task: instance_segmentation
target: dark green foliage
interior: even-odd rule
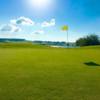
[[[85,46],[98,45],[100,44],[100,41],[98,35],[92,34],[94,35],[89,35],[85,37],[81,38],[76,41],[76,45],[79,46]]]

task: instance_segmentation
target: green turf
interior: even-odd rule
[[[94,62],[98,64],[100,64],[100,47],[96,47],[94,50],[94,47],[87,48],[69,49],[50,48],[46,47],[42,48],[38,46],[29,47],[29,48],[22,47],[16,48],[16,46],[12,48],[10,47],[3,48],[3,46],[1,46],[0,51],[0,100],[100,100],[100,66],[90,66],[83,64],[86,62]]]

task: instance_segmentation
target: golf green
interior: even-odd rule
[[[72,49],[54,48],[40,46],[35,46],[31,47],[31,46],[25,48],[25,47],[21,46],[17,47],[18,46],[3,46],[3,44],[0,48],[0,100],[99,100],[100,98],[100,65],[99,67],[100,61],[100,46],[92,47],[88,47]]]

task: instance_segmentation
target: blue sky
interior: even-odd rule
[[[95,33],[98,35],[100,35],[100,10],[99,3],[100,5],[100,0],[0,0],[0,37],[3,38],[23,38],[31,40],[45,40],[62,41],[66,41],[66,32],[61,31],[61,27],[64,25],[68,25],[69,27],[69,41],[74,41],[80,37],[84,36],[91,33]]]

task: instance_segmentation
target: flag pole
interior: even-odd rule
[[[68,34],[66,35],[67,37],[66,36],[67,41],[64,41],[67,43],[67,47],[69,47],[69,37],[68,39],[69,35],[69,30],[68,25],[64,25],[62,28],[62,30],[66,32]]]
[[[69,41],[68,37],[69,33],[68,35],[68,29],[67,31],[67,49],[69,46]]]

